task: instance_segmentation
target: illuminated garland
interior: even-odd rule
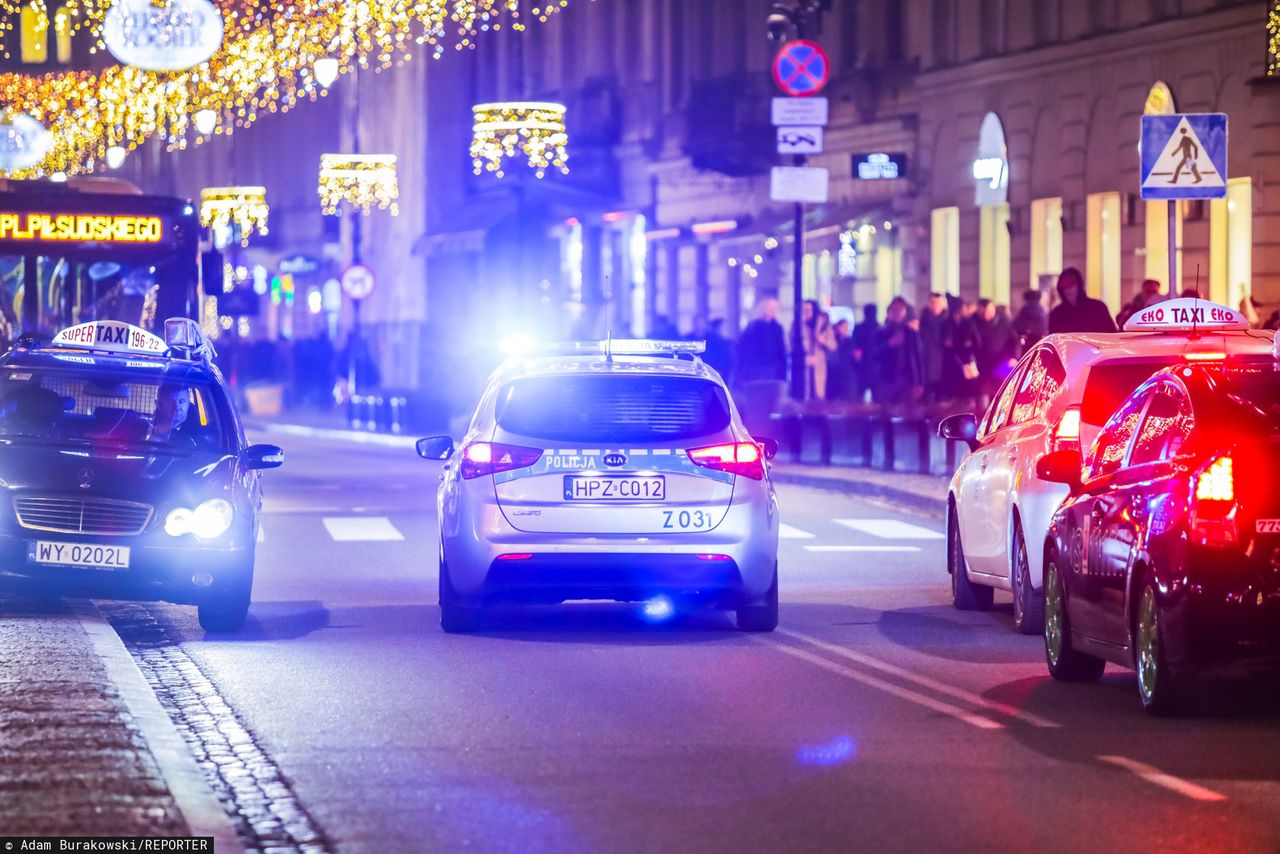
[[[269,207],[266,200],[266,188],[261,186],[205,187],[201,192],[200,218],[203,226],[217,231],[229,228],[233,225],[237,227],[243,245],[247,245],[250,237],[255,233],[268,234]]]
[[[398,215],[398,199],[397,158],[393,155],[357,154],[323,154],[321,160],[319,190],[324,214],[335,215],[343,202],[358,208],[366,214],[374,207],[389,209],[392,215]]]
[[[537,102],[484,103],[473,107],[474,118],[473,139],[470,148],[475,175],[487,170],[503,178],[503,160],[516,157],[521,151],[538,178],[543,177],[547,169],[553,166],[563,173],[568,174],[567,134],[565,124],[565,107],[561,104]]]
[[[524,7],[540,22],[567,5],[568,0],[296,0],[290,3],[257,2],[251,5],[246,1],[218,4],[228,18],[226,43],[210,61],[182,73],[157,73],[124,66],[110,66],[100,73],[68,72],[43,75],[0,74],[4,106],[37,119],[55,135],[52,148],[38,169],[14,173],[15,177],[92,171],[105,157],[107,149],[117,145],[131,151],[154,134],[172,151],[252,124],[261,115],[289,110],[301,100],[316,98],[327,90],[315,79],[314,64],[317,59],[336,58],[343,73],[354,67],[384,69],[410,60],[414,45],[429,45],[437,59],[451,42],[457,50],[474,47],[478,33],[502,28],[505,19],[514,29],[523,29]],[[221,121],[208,137],[194,128],[192,115],[205,109],[215,112]]]
[[[1268,14],[1267,28],[1268,38],[1268,45],[1267,76],[1273,77],[1280,76],[1280,0],[1276,0]]]

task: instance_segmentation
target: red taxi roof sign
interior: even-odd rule
[[[102,351],[129,353],[165,353],[169,347],[162,338],[146,330],[122,321],[103,320],[78,324],[62,330],[54,337],[52,344]]]
[[[1219,304],[1199,298],[1177,298],[1161,302],[1136,312],[1124,325],[1124,332],[1169,332],[1173,333],[1203,331],[1237,331],[1250,329],[1250,324],[1241,313]]]

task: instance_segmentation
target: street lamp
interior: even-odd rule
[[[332,57],[322,57],[315,60],[313,64],[313,72],[316,80],[322,88],[328,89],[337,79],[340,69],[339,59]]]

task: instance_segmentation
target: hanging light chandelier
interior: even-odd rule
[[[393,216],[398,215],[397,159],[395,155],[383,154],[323,154],[321,160],[319,190],[324,214],[335,215],[344,202],[366,214],[375,207],[389,211]]]
[[[541,179],[549,168],[555,168],[564,174],[568,173],[567,133],[565,123],[566,107],[562,104],[543,102],[502,102],[477,105],[473,107],[474,120],[473,137],[470,149],[475,175],[488,171],[501,178],[505,175],[504,163],[508,160],[524,159]]]
[[[259,186],[205,187],[201,193],[200,216],[202,225],[217,232],[235,228],[239,235],[242,245],[247,245],[250,237],[255,233],[266,234],[268,230],[269,207],[266,200],[266,188]]]

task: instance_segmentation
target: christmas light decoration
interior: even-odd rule
[[[475,174],[479,175],[485,170],[504,177],[504,161],[522,153],[538,178],[542,178],[548,168],[554,167],[563,173],[568,173],[567,134],[565,124],[565,105],[542,102],[508,102],[483,104],[473,106],[474,121],[473,138],[470,148]]]
[[[345,202],[367,213],[373,208],[388,209],[393,216],[398,214],[398,182],[395,156],[384,154],[324,154],[321,159],[319,190],[324,213],[328,215],[336,214],[341,204]]]
[[[521,31],[529,19],[544,21],[567,5],[568,0],[445,0],[290,0],[219,0],[227,34],[221,49],[208,61],[189,70],[171,73],[152,72],[129,66],[110,66],[99,72],[60,72],[37,76],[14,73],[0,74],[0,88],[12,113],[25,113],[48,128],[53,139],[49,153],[34,169],[11,172],[10,177],[34,177],[60,171],[75,175],[96,169],[112,145],[131,150],[154,135],[171,151],[246,127],[265,114],[281,112],[326,93],[331,66],[317,60],[337,59],[340,75],[357,67],[383,70],[410,60],[417,45],[427,46],[438,59],[450,44],[457,50],[474,48],[479,34],[507,26]],[[100,31],[101,18],[110,4],[102,0],[80,0],[69,4],[70,26]],[[195,127],[194,114],[208,110],[219,120],[210,134]],[[0,18],[10,26],[21,5],[17,0],[0,0]]]
[[[1280,0],[1274,0],[1272,7],[1268,14],[1267,28],[1268,42],[1267,77],[1280,77]]]
[[[201,193],[200,219],[203,226],[218,231],[236,227],[239,233],[242,244],[247,245],[250,237],[256,233],[266,234],[268,230],[269,207],[266,200],[266,188],[259,186],[206,187]]]

